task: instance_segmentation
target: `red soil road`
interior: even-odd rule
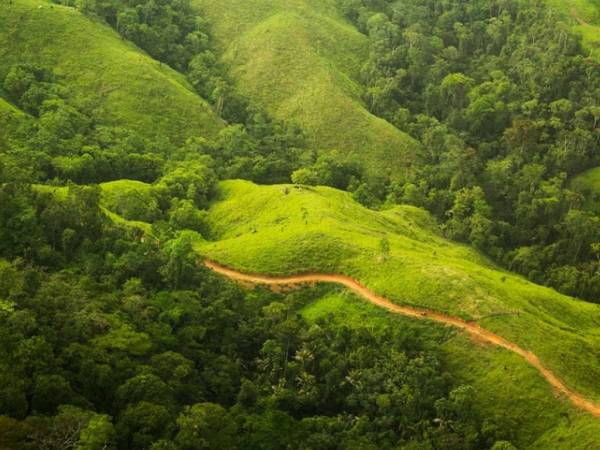
[[[420,319],[428,319],[458,328],[478,339],[504,348],[521,356],[543,376],[556,392],[564,395],[577,407],[600,419],[600,406],[568,388],[557,376],[543,365],[535,354],[524,349],[475,323],[467,322],[461,319],[430,310],[398,305],[385,298],[374,293],[352,278],[344,275],[330,274],[307,274],[279,277],[273,277],[255,274],[246,274],[221,265],[213,261],[205,260],[205,266],[217,273],[237,281],[253,284],[262,284],[273,286],[297,285],[323,282],[341,284],[364,298],[371,303],[394,313]]]

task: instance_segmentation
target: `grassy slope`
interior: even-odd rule
[[[434,224],[426,213],[418,209],[404,206],[383,212],[374,212],[360,206],[345,193],[327,188],[300,189],[280,186],[260,187],[244,181],[227,181],[221,185],[221,199],[210,208],[209,216],[214,232],[215,242],[197,242],[197,250],[221,262],[245,271],[278,274],[313,271],[346,273],[360,280],[373,290],[399,303],[422,306],[477,321],[483,326],[536,353],[546,366],[562,377],[570,387],[600,402],[600,306],[578,301],[528,282],[522,278],[500,270],[472,249],[446,240],[438,235]],[[387,259],[382,259],[379,245],[384,235],[390,241],[391,252]]]
[[[444,332],[435,334],[435,329],[442,329],[438,324],[420,322],[391,314],[361,300],[348,292],[336,291],[317,299],[302,310],[303,316],[310,321],[333,314],[336,319],[353,327],[402,327],[418,334],[434,337],[433,345],[439,344],[447,365],[456,384],[468,383],[475,388],[475,405],[485,418],[494,418],[502,423],[511,423],[514,432],[513,443],[522,449],[597,449],[600,423],[590,416],[583,415],[568,404],[556,400],[538,373],[517,356],[505,350],[479,345],[456,333],[444,336]]]
[[[362,89],[356,81],[357,74],[367,53],[367,39],[338,15],[332,0],[194,0],[203,16],[207,18],[232,76],[241,92],[267,109],[278,118],[297,122],[302,126],[314,147],[323,150],[338,149],[349,157],[363,161],[372,169],[401,166],[414,155],[417,143],[385,121],[374,116],[365,109],[360,99]]]
[[[68,85],[75,100],[81,105],[94,111],[94,115],[100,122],[132,128],[149,137],[167,136],[179,141],[190,136],[212,136],[222,127],[221,121],[213,113],[208,104],[195,94],[187,84],[183,76],[152,59],[135,47],[123,40],[109,27],[84,16],[74,9],[51,4],[42,0],[13,0],[10,5],[6,3],[0,8],[0,62],[5,67],[18,62],[35,62],[52,66]]]

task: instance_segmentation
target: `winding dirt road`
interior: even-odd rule
[[[330,274],[308,274],[280,277],[272,277],[255,274],[246,274],[221,265],[213,261],[204,260],[205,266],[217,273],[237,281],[253,284],[263,284],[271,286],[290,286],[311,283],[332,283],[341,284],[373,304],[392,312],[419,319],[428,319],[458,328],[478,339],[504,348],[521,356],[532,366],[537,369],[553,388],[557,392],[567,397],[577,407],[600,419],[600,406],[568,388],[555,374],[542,365],[538,357],[534,353],[527,351],[515,344],[483,328],[479,324],[467,322],[461,319],[433,311],[405,306],[398,305],[385,298],[374,293],[352,278],[344,275]]]

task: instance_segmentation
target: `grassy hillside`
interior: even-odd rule
[[[356,81],[357,74],[367,53],[367,39],[337,14],[334,1],[294,0],[285,1],[195,0],[197,7],[209,21],[217,43],[224,55],[223,60],[227,65],[239,91],[264,107],[278,118],[295,121],[303,127],[312,145],[321,150],[339,149],[349,157],[365,162],[372,169],[401,166],[414,155],[417,144],[410,138],[385,121],[370,114],[361,102],[361,88]]]
[[[600,397],[597,381],[600,370],[600,307],[574,300],[499,270],[470,248],[450,242],[439,236],[436,225],[426,213],[419,209],[405,206],[382,212],[368,210],[354,202],[346,193],[328,188],[302,188],[291,186],[258,186],[245,181],[228,181],[221,184],[219,197],[210,209],[208,218],[213,232],[210,241],[197,241],[194,246],[199,253],[245,271],[278,274],[314,271],[348,273],[399,303],[423,306],[474,320],[539,355],[542,361],[572,387],[598,401]],[[520,357],[503,349],[481,344],[452,329],[444,329],[438,344],[442,347],[448,367],[456,383],[468,383],[476,389],[476,407],[483,415],[514,429],[514,441],[520,448],[593,449],[600,430],[600,422],[575,408],[567,401],[557,399],[546,381]],[[354,327],[413,327],[416,333],[441,326],[432,322],[420,322],[394,315],[367,303],[346,291],[334,288],[329,294],[304,307],[303,316],[312,321],[332,313],[340,320]],[[109,208],[122,195],[139,196],[149,191],[150,185],[127,180],[102,184],[103,204]],[[108,216],[119,223],[150,232],[150,224],[126,220],[107,209]],[[37,189],[62,194],[66,189],[38,185]],[[380,246],[384,236],[390,244],[389,254]]]
[[[439,342],[455,382],[469,384],[475,388],[475,403],[479,411],[487,418],[494,418],[499,422],[512,423],[514,434],[513,443],[522,449],[592,449],[597,443],[597,437],[600,432],[600,423],[590,416],[581,414],[567,403],[556,400],[538,373],[517,356],[506,351],[480,345],[459,334],[451,333]],[[413,330],[414,333],[431,335],[432,326],[439,329],[439,325],[412,320],[401,316],[396,316],[367,303],[348,292],[336,291],[317,299],[303,309],[302,313],[305,318],[311,321],[333,314],[337,321],[345,323],[354,328],[400,327]]]
[[[424,211],[405,206],[382,212],[369,211],[353,201],[348,194],[328,188],[302,188],[279,186],[260,187],[244,181],[228,181],[221,184],[221,199],[208,211],[215,241],[197,243],[197,250],[220,262],[245,271],[273,274],[284,274],[312,271],[346,273],[361,281],[374,291],[402,304],[416,305],[441,311],[475,321],[523,347],[534,351],[546,366],[561,376],[571,388],[600,401],[600,392],[597,381],[600,374],[600,307],[561,295],[497,268],[472,249],[448,241],[437,234],[436,226]],[[389,254],[382,250],[382,242],[389,242]]]
[[[58,6],[42,0],[14,0],[10,4],[6,3],[0,9],[0,72],[15,63],[32,62],[51,66],[69,87],[74,100],[80,105],[92,111],[95,118],[104,123],[131,128],[149,137],[164,136],[180,141],[189,136],[212,136],[222,127],[221,122],[213,113],[208,104],[195,94],[187,84],[183,76],[154,60],[132,45],[123,40],[109,27],[86,17],[73,8]]]

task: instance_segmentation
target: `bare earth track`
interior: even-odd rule
[[[432,320],[461,329],[477,339],[502,347],[521,356],[544,377],[557,393],[564,395],[577,407],[600,419],[600,406],[568,388],[556,375],[544,366],[536,355],[497,335],[475,323],[467,322],[461,319],[433,311],[411,307],[398,305],[385,298],[374,293],[352,278],[344,275],[330,274],[308,274],[279,277],[272,277],[255,274],[247,274],[231,269],[209,260],[204,261],[205,266],[217,273],[237,281],[254,284],[265,284],[271,286],[297,285],[323,282],[341,284],[364,298],[371,303],[394,313],[416,318]]]

